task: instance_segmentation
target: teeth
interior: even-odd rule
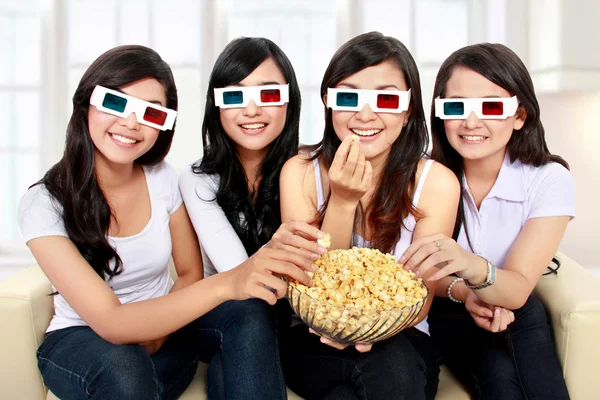
[[[485,139],[485,137],[481,136],[461,136],[461,138],[462,138],[469,141],[481,141]]]
[[[137,143],[137,141],[132,139],[121,136],[117,134],[111,134],[113,138],[123,143],[128,144],[133,144]]]
[[[253,130],[254,129],[260,129],[266,126],[266,124],[262,123],[257,123],[255,124],[251,124],[241,125],[243,127],[241,128]]]
[[[382,131],[381,130],[381,129],[359,130],[361,129],[351,129],[354,133],[360,136],[372,136],[377,134]]]

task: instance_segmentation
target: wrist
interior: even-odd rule
[[[474,272],[472,276],[468,278],[468,283],[472,286],[476,286],[482,284],[486,281],[487,277],[487,271],[488,267],[487,264],[487,260],[480,256],[476,256],[476,260],[474,264],[475,267],[473,272]]]
[[[212,286],[215,287],[216,297],[220,303],[235,299],[235,288],[234,275],[231,270],[214,274],[209,278],[214,278],[216,282],[213,282]]]
[[[333,192],[329,200],[328,208],[333,206],[337,209],[341,209],[347,212],[355,212],[360,200],[354,200],[336,196]]]
[[[479,283],[475,283],[465,279],[465,283],[467,287],[472,290],[478,290],[486,288],[494,284],[496,280],[496,268],[490,261],[485,259],[482,256],[482,260],[485,261],[487,267],[486,272],[486,276],[484,281]]]
[[[461,282],[457,282],[454,286],[452,290],[453,295],[457,300],[466,301],[466,299],[470,290],[462,280]]]
[[[465,303],[464,298],[458,295],[459,290],[458,290],[457,286],[463,283],[463,278],[457,277],[452,281],[448,287],[447,292],[447,297],[452,301],[456,303]]]

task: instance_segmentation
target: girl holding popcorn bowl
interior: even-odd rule
[[[452,233],[459,199],[459,182],[449,169],[425,157],[428,139],[422,102],[419,75],[414,59],[403,44],[396,39],[373,32],[357,36],[346,43],[335,53],[325,73],[321,87],[321,94],[326,110],[324,136],[320,143],[291,159],[285,164],[281,174],[281,209],[283,221],[299,220],[308,222],[331,235],[331,251],[324,258],[338,250],[355,247],[376,249],[399,257],[414,240],[427,235]],[[427,316],[431,301],[430,297],[411,327],[389,338],[373,344],[359,344],[349,347],[314,334],[302,323],[289,328],[282,339],[284,370],[288,386],[304,398],[387,399],[396,398],[433,399],[437,390],[438,375],[437,354],[428,333]],[[435,282],[426,282],[430,292],[435,293]]]

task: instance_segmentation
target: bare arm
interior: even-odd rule
[[[315,171],[312,162],[308,160],[309,155],[306,152],[293,157],[285,163],[280,174],[280,205],[282,222],[298,221],[311,222],[317,215],[317,207],[315,179]],[[318,228],[317,224],[312,225]]]
[[[337,150],[328,172],[328,177],[330,196],[322,225],[320,230],[331,234],[331,249],[350,249],[356,212],[360,201],[371,187],[373,174],[370,162],[366,160],[364,155],[360,150],[360,141],[353,141],[352,136],[346,136]]]
[[[118,298],[106,282],[100,278],[82,256],[69,238],[61,236],[44,236],[29,241],[28,245],[40,266],[57,290],[65,299],[79,316],[102,338],[112,343],[118,344],[141,343],[161,338],[182,327],[211,310],[226,300],[236,299],[259,298],[273,304],[286,293],[286,284],[276,276],[285,274],[306,285],[310,285],[310,280],[299,266],[309,269],[310,263],[305,258],[291,252],[279,249],[262,249],[239,266],[233,269],[193,283],[167,295],[147,300],[125,304],[121,304]],[[268,290],[266,286],[275,289],[275,293]]]
[[[127,304],[122,304],[109,286],[100,278],[83,257],[69,238],[58,236],[48,236],[30,240],[28,244],[34,256],[43,270],[57,290],[88,325],[103,338],[112,343],[138,343],[163,337],[199,317],[231,297],[224,278],[218,277],[211,281],[207,280],[199,281],[166,296],[144,301]]]
[[[172,240],[172,256],[177,273],[177,279],[171,289],[172,293],[202,279],[203,277],[203,268],[202,259],[200,251],[200,246],[184,204],[176,212],[171,215],[169,224]]]
[[[372,174],[370,163],[366,161],[360,150],[358,142],[352,144],[352,139],[349,135],[342,142],[337,152],[328,174],[328,182],[324,184],[324,192],[331,191],[331,195],[320,230],[331,235],[331,249],[346,249],[350,247],[353,229],[354,217],[360,200],[370,187]],[[307,155],[298,155],[287,162],[282,171],[280,187],[282,220],[287,221],[294,220],[311,221],[317,216],[316,185],[316,179],[322,179],[316,175],[312,162],[306,160]]]
[[[487,288],[473,291],[480,299],[489,304],[513,310],[522,307],[557,250],[571,217],[565,216],[532,218],[527,221],[510,250],[502,269],[497,269],[496,283]],[[456,273],[468,280],[473,286],[484,282],[487,274],[487,265],[486,260],[464,249],[448,236],[442,235],[434,235],[420,239],[412,244],[403,256],[410,268],[420,273],[428,275],[429,279],[437,280],[452,274]],[[432,243],[438,240],[442,243],[442,251],[438,251]],[[439,271],[432,267],[441,266]]]
[[[502,269],[498,269],[495,284],[487,288],[475,291],[478,297],[487,303],[514,310],[523,306],[557,250],[566,230],[570,217],[564,216],[560,217],[545,217],[528,219],[510,250]],[[473,278],[469,280],[471,284],[475,285],[486,281],[487,266],[484,262],[476,265],[480,266]]]
[[[460,186],[458,181],[454,174],[448,169],[437,162],[433,164],[425,182],[419,202],[419,210],[425,215],[417,221],[413,236],[413,241],[434,234],[440,233],[451,236],[454,225],[460,196]],[[428,275],[426,274],[423,279],[430,292],[427,302],[419,315],[413,324],[413,326],[417,324],[425,318],[428,313],[436,293],[437,281],[427,281]]]

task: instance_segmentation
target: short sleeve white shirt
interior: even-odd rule
[[[162,296],[168,293],[173,285],[168,266],[171,255],[172,245],[169,225],[170,217],[183,203],[178,187],[178,173],[164,161],[154,167],[143,166],[151,202],[151,218],[142,231],[135,235],[127,237],[108,237],[109,242],[119,255],[122,261],[122,273],[107,280],[107,284],[112,288],[122,304],[145,300]],[[62,218],[62,208],[50,195],[45,186],[40,184],[29,189],[20,200],[18,216],[20,229],[26,241],[45,236],[68,236]],[[54,298],[55,314],[46,332],[73,326],[83,326],[87,325],[59,293]],[[66,265],[64,273],[69,273]],[[113,261],[110,268],[114,268]]]
[[[532,218],[562,216],[575,217],[575,182],[570,172],[560,164],[552,162],[539,167],[522,164],[519,160],[511,163],[507,152],[494,186],[482,202],[478,211],[466,181],[463,176],[463,200],[466,226],[469,234],[471,249],[463,225],[457,241],[464,248],[487,259],[499,268],[503,268],[508,253],[528,219]]]

